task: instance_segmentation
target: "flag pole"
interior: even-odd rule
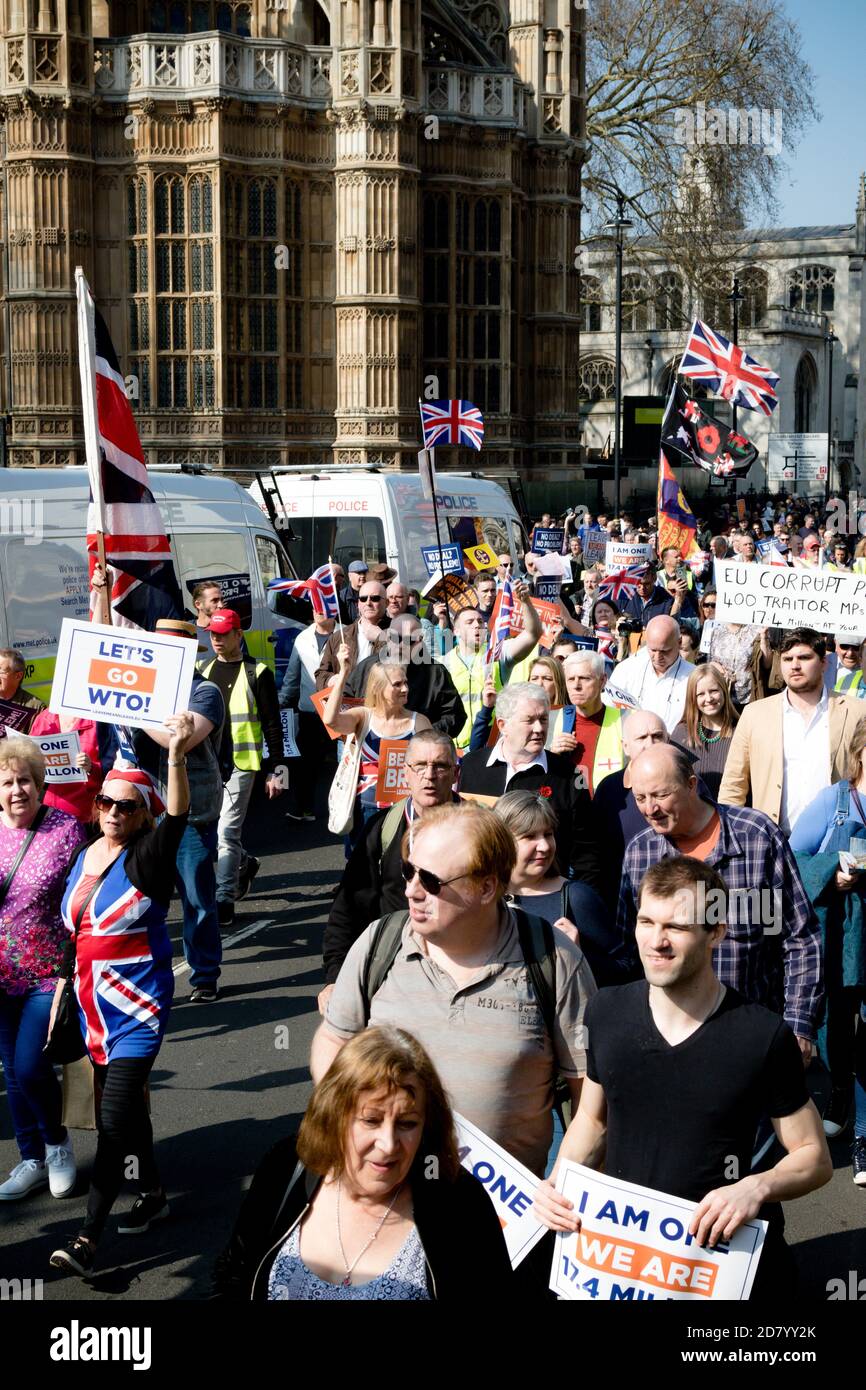
[[[332,557],[329,555],[328,560],[329,570],[334,591],[335,601],[337,608],[337,621],[340,633],[341,643],[344,641],[344,630],[341,617],[338,592],[335,577]]]
[[[102,612],[102,621],[111,626],[111,612],[109,578],[105,554],[105,532],[106,528],[96,392],[96,354],[93,298],[82,267],[75,268],[79,362],[86,463],[96,523],[97,560],[105,579],[105,587],[99,591],[98,605]]]
[[[419,417],[421,422],[422,438],[422,446],[429,455],[430,459],[430,479],[434,520],[439,561],[440,574],[444,581],[444,565],[436,495],[434,449],[427,449],[424,440],[424,424],[421,412],[422,399],[418,398]],[[445,600],[447,628],[453,632],[453,625],[450,612],[450,608],[446,596]]]

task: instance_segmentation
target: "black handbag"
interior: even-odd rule
[[[82,1032],[73,981],[71,977],[66,979],[57,1006],[54,1023],[49,1038],[44,1047],[42,1055],[50,1062],[63,1065],[75,1062],[85,1056],[87,1050]],[[74,920],[74,942],[77,936],[85,911],[101,885],[107,873],[113,865],[113,860],[97,879],[84,901],[80,905]],[[79,852],[86,852],[86,846]]]

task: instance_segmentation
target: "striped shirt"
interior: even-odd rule
[[[787,839],[764,812],[719,804],[720,832],[718,842],[705,861],[724,878],[730,897],[727,934],[716,949],[713,967],[722,983],[739,991],[746,999],[781,1013],[796,1035],[815,1040],[817,1015],[823,994],[821,932]],[[630,841],[625,853],[618,908],[618,926],[628,947],[636,957],[634,938],[638,889],[645,871],[662,859],[680,855],[672,840],[649,828]]]

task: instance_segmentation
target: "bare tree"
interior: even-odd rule
[[[704,297],[716,296],[744,254],[746,225],[771,225],[777,211],[776,187],[804,127],[818,115],[812,95],[814,75],[802,56],[800,33],[777,0],[754,5],[745,0],[590,0],[587,15],[587,134],[591,151],[583,174],[590,232],[608,219],[617,188],[625,192],[636,230],[648,239],[630,243],[629,257],[675,264],[692,290]]]

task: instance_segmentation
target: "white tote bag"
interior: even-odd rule
[[[357,734],[351,734],[345,739],[343,754],[330,787],[328,802],[329,815],[328,826],[330,832],[339,836],[348,834],[352,828],[359,777],[362,745],[369,725],[369,716],[367,716]]]

